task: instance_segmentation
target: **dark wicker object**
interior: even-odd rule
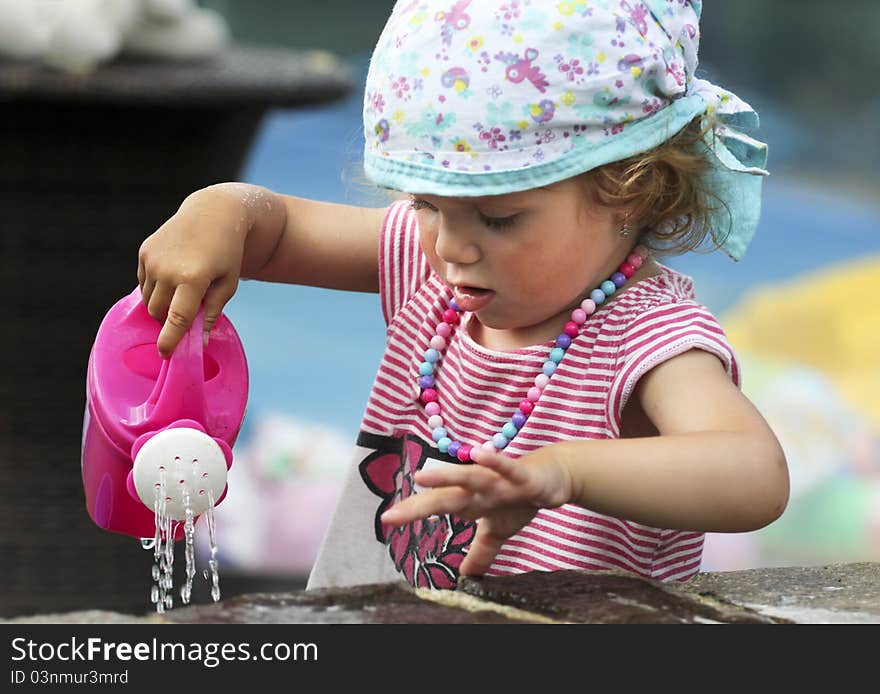
[[[354,85],[345,65],[325,53],[300,53],[283,49],[237,46],[215,62],[185,64],[117,62],[87,76],[70,76],[22,63],[0,63],[0,297],[4,311],[0,356],[0,553],[3,569],[0,616],[89,608],[143,612],[150,585],[150,559],[133,538],[101,531],[86,514],[80,471],[80,452],[87,358],[99,323],[110,306],[136,286],[136,253],[142,240],[170,216],[189,192],[209,184],[236,178],[266,109],[304,105],[341,97]]]

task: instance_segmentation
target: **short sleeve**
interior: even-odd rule
[[[624,408],[641,377],[660,363],[695,348],[704,350],[717,356],[734,384],[740,386],[739,367],[733,350],[721,326],[709,310],[696,302],[688,300],[653,307],[640,313],[630,322],[625,331],[618,355],[618,366],[611,388],[607,404],[607,418],[614,435],[619,435],[621,418]]]
[[[381,229],[379,249],[379,273],[381,306],[386,325],[390,325],[400,308],[413,296],[429,277],[431,270],[419,244],[417,218],[408,200],[396,202],[389,206]]]

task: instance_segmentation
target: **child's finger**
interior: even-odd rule
[[[190,327],[196,316],[200,307],[204,291],[192,285],[182,284],[177,286],[167,306],[167,313],[164,318],[164,322],[157,341],[157,346],[160,354],[166,357],[170,355]],[[153,295],[154,299],[161,285],[157,285]],[[152,299],[150,306],[152,316],[153,301]]]
[[[207,345],[209,333],[215,324],[227,302],[231,299],[237,289],[238,283],[234,277],[228,277],[221,280],[215,281],[208,289],[204,296],[203,302],[205,311],[203,328],[205,345]]]
[[[514,483],[525,482],[528,478],[524,465],[516,459],[501,453],[482,448],[475,448],[471,453],[472,458],[477,465],[490,469],[503,476]]]
[[[143,302],[149,311],[149,303],[156,283],[155,279],[146,276],[141,285],[141,290]]]
[[[174,293],[174,285],[164,284],[158,281],[154,281],[147,302],[148,313],[156,320],[161,322],[165,320],[168,308]]]
[[[495,558],[501,549],[504,540],[493,536],[488,533],[481,533],[479,522],[476,535],[459,569],[461,576],[480,576],[486,573],[491,566]]]
[[[415,473],[415,482],[424,487],[448,487],[457,486],[476,492],[485,491],[497,476],[491,474],[477,466],[465,465],[447,465],[443,466],[420,470]]]
[[[397,504],[385,511],[380,518],[381,522],[389,525],[396,526],[431,516],[450,513],[460,515],[469,502],[471,495],[463,490],[450,489],[441,491],[429,491],[416,494]]]

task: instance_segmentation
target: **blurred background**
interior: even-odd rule
[[[762,117],[758,137],[769,144],[769,169],[759,230],[745,258],[737,264],[719,254],[668,258],[668,264],[695,277],[698,298],[718,315],[741,360],[744,389],[776,431],[789,459],[793,493],[785,516],[762,532],[707,536],[704,571],[880,560],[880,306],[880,99],[873,76],[880,68],[880,5],[870,0],[845,0],[832,6],[812,0],[742,1],[704,5],[700,71],[752,104]],[[229,494],[216,511],[222,594],[302,588],[330,517],[383,346],[384,330],[377,296],[242,281],[226,312],[242,338],[250,367],[250,400],[229,480]],[[8,580],[0,592],[0,616],[86,607],[146,612],[151,561],[132,538],[109,539],[85,515],[77,457],[89,340],[78,348],[69,382],[84,384],[63,415],[67,425],[24,430],[14,424],[28,375],[9,376],[4,398],[3,485],[21,506],[40,509],[29,516],[6,511],[0,530]],[[232,177],[296,195],[352,204],[384,205],[388,200],[368,186],[361,171],[361,91],[370,52],[393,2],[342,0],[275,3],[268,0],[201,0],[197,6],[222,18],[233,43],[327,52],[343,61],[352,85],[340,98],[266,108],[243,149]],[[95,297],[86,334],[93,336],[105,310],[134,287],[136,248],[178,205],[170,199],[164,210],[128,208],[131,239],[113,242],[132,254],[116,280]],[[22,438],[48,437],[47,468],[40,474],[66,478],[68,490],[45,499],[41,485],[24,486],[19,456]],[[63,301],[36,310],[20,285],[6,282],[14,322],[40,310],[50,326],[65,311]],[[140,583],[110,581],[109,555],[121,564],[136,565]],[[229,176],[207,165],[194,180],[205,185]],[[45,178],[28,184],[45,190],[53,179],[51,160],[45,161]],[[206,557],[206,529],[199,525],[197,557]],[[93,229],[92,254],[101,248],[100,229]],[[21,188],[21,182],[9,173],[2,185]],[[207,591],[196,587],[195,601],[206,600]],[[93,212],[107,224],[96,197]],[[28,398],[53,398],[52,389]],[[49,454],[66,445],[64,459]],[[4,238],[16,236],[5,220]]]

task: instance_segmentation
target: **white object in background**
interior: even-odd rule
[[[179,20],[192,11],[194,4],[192,0],[143,0],[143,16],[159,20],[170,21]]]
[[[188,60],[202,58],[217,54],[228,43],[229,35],[227,25],[223,18],[215,12],[207,9],[192,8],[188,13],[170,21],[165,18],[143,14],[127,34],[124,41],[123,51],[134,55],[149,56],[179,60]]]
[[[66,2],[54,2],[50,4],[58,7],[47,18],[51,31],[51,39],[41,59],[45,64],[58,69],[76,73],[85,73],[94,69],[99,64],[116,56],[120,51],[124,34],[132,25],[138,13],[139,0],[73,0]]]
[[[43,15],[50,9],[47,2],[23,2],[19,0],[0,0],[0,54],[19,59],[32,58],[44,54],[48,49],[53,32],[52,25]]]
[[[122,53],[171,59],[188,59],[209,57],[221,51],[228,44],[228,30],[224,18],[214,11],[198,7],[195,0],[0,0],[0,58],[37,60],[46,65],[71,73],[87,73]]]

